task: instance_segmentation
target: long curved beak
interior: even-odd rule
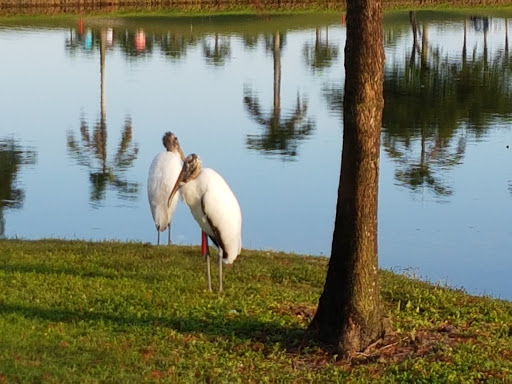
[[[183,170],[182,170],[179,175],[174,186],[168,199],[168,206],[169,206],[176,193],[179,189],[180,187],[180,183],[182,178]]]

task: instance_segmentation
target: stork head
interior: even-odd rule
[[[177,136],[173,133],[169,131],[170,132],[166,132],[162,139],[163,144],[167,151],[177,153],[175,154],[181,155],[180,156],[183,162],[185,158],[185,157],[178,140]]]
[[[201,171],[202,167],[202,162],[197,154],[191,154],[185,158],[183,165],[182,171],[180,175],[181,177],[181,182],[184,183],[193,180],[198,176]]]
[[[202,169],[202,162],[197,154],[189,154],[184,160],[183,166],[171,193],[168,200],[168,206],[176,193],[182,185],[198,177]]]

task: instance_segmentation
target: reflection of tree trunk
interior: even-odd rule
[[[274,95],[274,113],[280,114],[280,98],[281,76],[281,71],[280,48],[280,33],[275,31],[273,41],[273,48],[274,82],[274,89],[273,87]]]
[[[426,136],[425,127],[426,126],[422,125],[421,132],[421,155],[420,162],[422,171],[423,170],[425,166],[426,162]]]
[[[467,19],[464,19],[464,33],[463,42],[462,59],[463,65],[465,65],[467,60]]]
[[[484,67],[486,71],[488,68],[488,38],[487,40],[488,34],[488,29],[484,27],[484,47],[483,51]]]
[[[317,27],[315,33],[315,49],[317,50],[320,45],[322,39],[321,36],[321,28],[319,27]],[[329,37],[328,36],[329,32],[328,30],[328,26],[326,26],[326,30],[325,45],[328,46],[328,41]]]
[[[487,83],[487,80],[489,75],[488,64],[488,40],[487,42],[488,30],[488,19],[484,17],[483,21],[484,25],[484,38],[483,59],[483,64],[484,68],[483,75],[483,83],[484,87]]]
[[[107,140],[106,119],[105,91],[105,67],[106,45],[106,30],[101,30],[100,33],[100,107],[101,111],[100,120],[100,130],[98,139],[100,142],[98,143],[101,150],[101,157],[103,175],[107,173],[107,153],[106,144]]]
[[[334,347],[343,354],[361,351],[382,335],[383,325],[378,272],[377,241],[377,214],[380,132],[384,102],[383,95],[383,69],[384,59],[382,21],[382,1],[371,1],[347,0],[347,31],[345,51],[345,91],[343,110],[343,142],[340,179],[331,254],[324,290],[320,298],[318,308],[309,328],[316,337]]]
[[[421,67],[425,69],[427,68],[428,54],[428,24],[424,23],[426,24],[423,24],[422,33],[422,37],[421,56]]]
[[[505,55],[508,59],[508,44],[508,19],[505,19]]]
[[[106,116],[105,101],[105,65],[106,43],[106,30],[101,30],[100,35],[100,72],[101,100],[100,104],[101,112],[101,118],[104,122]]]
[[[422,92],[427,92],[427,84],[426,84],[428,77],[427,78],[428,66],[428,24],[423,24],[422,33],[421,51],[420,68],[420,83],[422,86]]]
[[[414,10],[409,12],[409,17],[413,35],[413,44],[411,52],[410,60],[409,64],[411,68],[414,67],[416,54],[417,44],[417,24]]]

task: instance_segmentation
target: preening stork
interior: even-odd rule
[[[218,249],[219,281],[219,292],[222,292],[222,263],[232,264],[241,251],[242,212],[238,200],[222,176],[214,170],[209,168],[202,168],[202,160],[195,154],[191,154],[184,160],[181,172],[168,199],[168,203],[171,204],[177,193],[181,191],[181,197],[189,207],[192,214],[202,230],[201,252],[206,259],[207,268],[206,272],[208,289],[211,290],[210,257],[208,243],[208,236]]]
[[[160,232],[165,231],[168,227],[168,244],[171,244],[171,223],[179,198],[179,193],[177,193],[172,200],[168,199],[182,169],[183,161],[185,157],[179,143],[177,136],[171,132],[166,132],[162,139],[163,145],[167,150],[156,155],[151,164],[148,175],[147,186],[148,198],[152,215],[157,231],[157,245],[160,241]]]

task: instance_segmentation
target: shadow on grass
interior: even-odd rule
[[[105,272],[90,271],[84,270],[79,270],[75,267],[58,267],[41,263],[33,263],[28,265],[14,264],[0,265],[0,271],[3,271],[7,273],[31,273],[49,275],[67,275],[79,277],[103,278],[110,279],[119,279],[121,274],[112,272],[111,273]]]
[[[52,322],[62,322],[66,323],[81,322],[103,323],[107,322],[125,332],[127,327],[168,327],[184,334],[199,334],[228,339],[238,339],[261,343],[268,348],[277,344],[288,352],[294,352],[298,351],[306,333],[305,329],[297,327],[288,327],[276,322],[267,322],[251,317],[239,315],[231,318],[221,316],[205,318],[193,316],[186,317],[130,316],[122,316],[108,313],[75,311],[62,309],[41,308],[36,306],[10,305],[0,304],[0,316],[12,314],[20,315],[26,318],[39,319]]]
[[[50,265],[43,263],[31,263],[29,264],[10,264],[0,265],[0,271],[7,273],[36,274],[47,275],[64,275],[73,277],[114,280],[122,278],[128,278],[132,280],[143,281],[150,283],[167,280],[168,276],[164,274],[155,266],[153,270],[149,270],[145,272],[141,272],[136,266],[130,269],[118,267],[119,268],[111,271],[105,270],[99,272],[97,264],[92,267],[79,269],[75,266],[70,267]]]

